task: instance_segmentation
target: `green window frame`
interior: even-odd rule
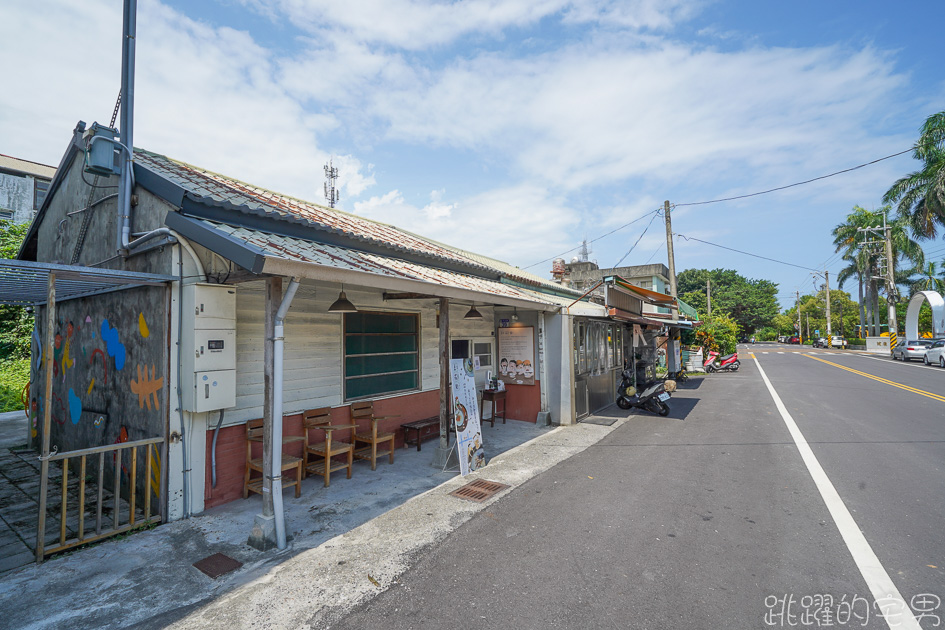
[[[360,311],[344,314],[343,353],[344,396],[346,401],[420,389],[420,315],[413,313],[399,313]]]

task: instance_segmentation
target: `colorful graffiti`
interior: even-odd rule
[[[106,357],[104,352],[100,349],[94,349],[89,362],[90,366],[94,361],[96,355],[100,355],[102,358],[102,362],[104,373],[104,379],[103,384],[107,386],[108,380],[108,365]]]
[[[150,332],[144,317],[143,313],[139,313],[138,320],[139,332],[143,338],[149,338]]]
[[[71,387],[68,392],[68,401],[70,418],[73,424],[78,424],[82,413],[82,402],[78,395],[76,395],[74,391]]]
[[[126,358],[126,350],[124,345],[120,342],[118,329],[111,327],[107,319],[103,319],[101,327],[101,335],[106,344],[106,350],[108,355],[114,357],[116,370],[121,371],[124,366]]]
[[[154,409],[159,409],[159,399],[158,392],[163,386],[163,377],[155,379],[155,366],[151,366],[150,378],[149,379],[146,366],[142,375],[142,366],[138,364],[137,369],[138,379],[131,381],[130,390],[138,395],[139,409],[146,405],[148,410],[152,409],[151,401],[154,400]]]

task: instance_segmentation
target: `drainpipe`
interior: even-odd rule
[[[274,319],[273,368],[273,387],[272,414],[273,430],[272,434],[273,454],[270,473],[277,544],[279,551],[286,548],[285,516],[282,499],[283,490],[281,473],[283,428],[283,367],[284,345],[284,321],[299,285],[300,277],[293,277]]]

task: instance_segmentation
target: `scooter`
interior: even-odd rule
[[[719,359],[719,354],[715,351],[709,351],[704,367],[707,373],[719,371],[736,371],[740,368],[740,363],[737,352],[726,356]]]
[[[661,416],[667,416],[671,410],[667,402],[671,396],[663,381],[657,380],[647,382],[639,393],[633,383],[633,372],[625,369],[622,373],[622,379],[618,387],[616,404],[622,409],[641,408]]]

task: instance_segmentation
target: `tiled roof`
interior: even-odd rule
[[[387,224],[283,195],[153,153],[135,148],[135,159],[137,163],[182,188],[194,198],[213,204],[227,204],[244,213],[277,217],[348,237],[355,240],[373,243],[395,251],[405,251],[485,270],[487,266],[463,256],[451,249]]]
[[[265,255],[292,261],[328,266],[338,269],[431,283],[438,285],[455,287],[495,296],[546,304],[554,303],[535,292],[522,289],[493,280],[453,272],[367,252],[285,236],[269,234],[256,230],[204,220],[201,224],[219,231],[262,251]]]

